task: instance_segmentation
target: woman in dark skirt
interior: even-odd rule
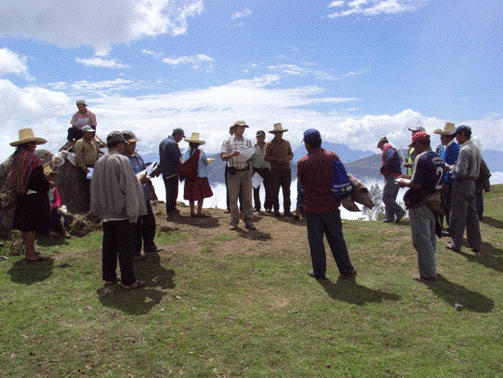
[[[189,148],[183,155],[182,159],[184,163],[179,168],[177,171],[185,180],[184,193],[184,199],[189,201],[191,217],[207,217],[202,212],[203,203],[204,199],[213,196],[213,194],[207,178],[207,167],[209,163],[204,151],[200,150],[198,147],[206,142],[199,139],[199,133],[192,133],[190,140],[189,138],[184,140],[189,143]],[[197,215],[194,210],[194,205],[195,201],[198,201]]]
[[[20,230],[22,234],[23,243],[25,247],[25,257],[27,261],[38,261],[47,259],[38,254],[35,249],[36,232],[44,234],[48,231],[48,227],[50,223],[50,205],[48,196],[49,182],[44,175],[42,163],[34,153],[37,145],[48,142],[42,138],[35,137],[31,129],[21,129],[19,132],[19,140],[9,144],[17,148],[12,157],[12,166],[9,175],[9,184],[16,196],[16,210],[13,224],[13,228]]]

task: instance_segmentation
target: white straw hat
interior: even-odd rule
[[[42,138],[36,137],[35,137],[32,129],[30,128],[25,128],[27,129],[23,129],[19,130],[19,140],[10,143],[11,146],[18,146],[29,143],[42,144],[48,143],[47,142],[47,140]]]

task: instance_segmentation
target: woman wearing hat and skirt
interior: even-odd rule
[[[25,257],[27,261],[38,261],[47,259],[36,252],[35,248],[36,232],[41,233],[45,233],[50,223],[50,206],[48,194],[50,184],[44,174],[42,162],[34,153],[37,145],[48,142],[42,138],[35,137],[31,129],[21,129],[19,132],[19,140],[9,144],[17,148],[12,157],[12,166],[9,175],[9,184],[11,188],[16,196],[16,207],[13,228],[20,230],[22,234],[23,243],[25,247]]]
[[[184,163],[177,168],[177,171],[180,177],[185,179],[184,194],[184,199],[189,201],[190,207],[190,217],[207,217],[202,212],[203,203],[204,199],[213,196],[213,194],[207,178],[207,167],[209,163],[205,153],[199,149],[199,146],[205,144],[205,141],[199,139],[199,133],[192,133],[190,140],[189,138],[184,140],[189,143],[189,149],[183,154],[182,159]],[[197,215],[194,210],[194,202],[198,201]]]

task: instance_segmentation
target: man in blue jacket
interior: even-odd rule
[[[385,177],[385,184],[383,190],[383,195],[382,199],[385,206],[385,216],[386,218],[384,222],[389,223],[396,221],[399,222],[407,212],[396,202],[399,189],[399,187],[396,182],[396,178],[401,175],[401,159],[397,150],[390,145],[386,137],[381,137],[376,147],[382,150],[382,166],[379,172]]]
[[[163,140],[159,145],[160,165],[161,170],[165,186],[166,202],[166,209],[167,217],[169,218],[173,216],[179,215],[179,211],[176,207],[176,202],[178,195],[178,176],[176,173],[176,169],[181,163],[180,159],[181,153],[178,144],[184,137],[184,132],[180,127],[173,130],[172,135]]]

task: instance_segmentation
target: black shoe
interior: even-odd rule
[[[280,212],[274,212],[274,217],[281,217],[281,216]]]
[[[284,212],[283,216],[288,217],[293,217],[293,213],[289,212]]]
[[[314,271],[311,270],[306,273],[311,277],[318,279],[326,279],[326,277],[324,276],[316,276],[314,272]]]
[[[356,276],[357,274],[356,270],[352,269],[354,270],[349,274],[341,274],[341,277],[345,279],[350,279]]]
[[[144,252],[147,253],[153,253],[157,252],[162,251],[162,248],[158,248],[154,243],[153,245],[147,248],[144,248]]]

